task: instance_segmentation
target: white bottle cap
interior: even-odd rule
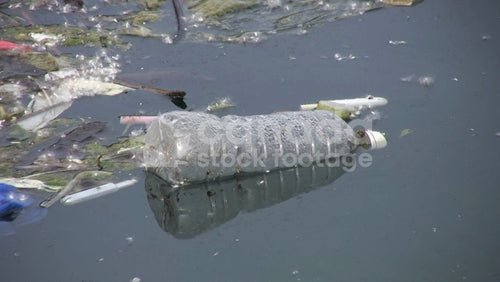
[[[387,146],[387,141],[385,137],[382,133],[375,131],[367,130],[365,131],[368,136],[371,145],[371,149],[379,149],[383,148]]]

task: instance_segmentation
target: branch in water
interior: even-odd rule
[[[182,90],[165,90],[147,86],[143,85],[139,85],[133,84],[115,79],[113,82],[121,85],[135,89],[139,89],[148,91],[167,96],[173,98],[173,99],[182,98],[186,95],[186,92]]]

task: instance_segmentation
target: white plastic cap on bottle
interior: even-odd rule
[[[383,148],[387,146],[387,141],[385,137],[382,133],[376,131],[366,130],[366,133],[370,141],[371,147],[371,149],[379,149]]]

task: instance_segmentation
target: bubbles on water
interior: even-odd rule
[[[130,245],[134,242],[134,238],[132,236],[128,236],[124,239],[126,240],[128,245]]]
[[[481,36],[481,40],[483,41],[487,41],[491,39],[493,37],[489,34],[485,34]]]

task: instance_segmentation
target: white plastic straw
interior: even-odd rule
[[[79,192],[69,195],[64,196],[61,200],[61,203],[67,205],[71,205],[83,202],[89,200],[97,198],[117,191],[129,186],[133,185],[138,182],[135,178],[117,183],[109,183]]]

